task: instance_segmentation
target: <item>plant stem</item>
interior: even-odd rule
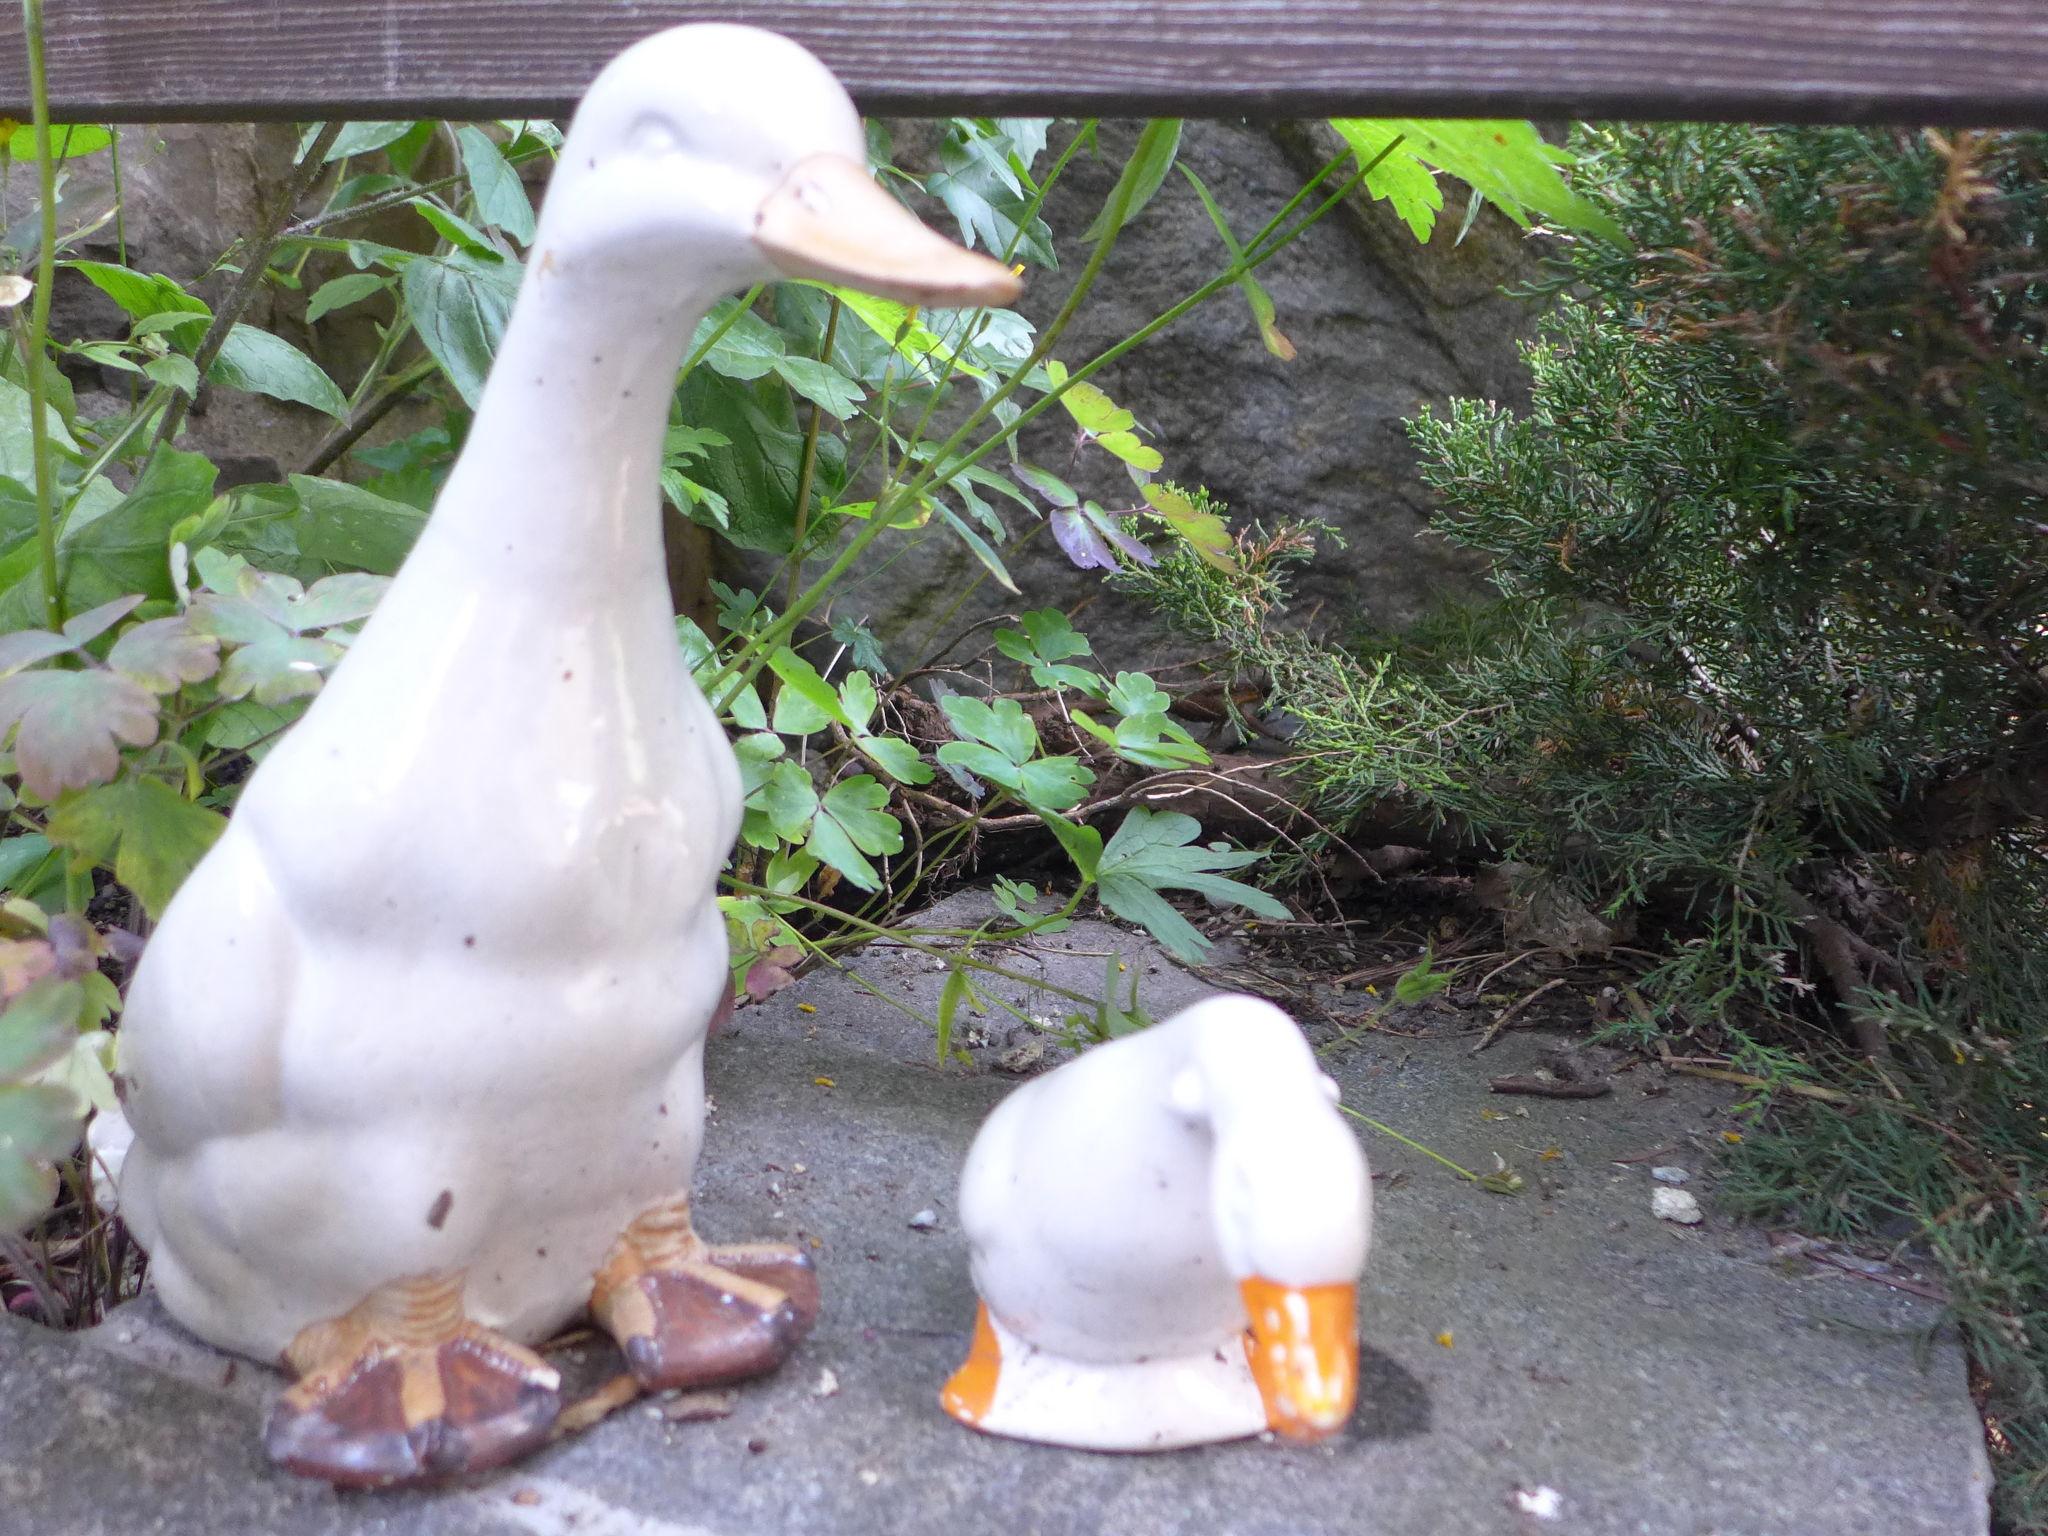
[[[295,207],[326,172],[325,155],[345,124],[330,120],[321,129],[282,188],[257,237],[246,244],[241,269],[203,337],[194,358],[202,389],[211,367],[237,321],[255,297]],[[172,444],[189,410],[190,398],[180,396],[164,414],[153,441],[153,447]],[[24,0],[24,4],[39,4],[39,0]]]
[[[788,586],[788,600],[794,602],[798,596],[803,560],[802,548],[807,534],[809,503],[813,487],[823,408],[814,401],[811,406],[795,495],[794,528]],[[819,359],[829,368],[842,306],[841,302],[836,295],[831,296]]]
[[[1481,1177],[1420,1143],[1365,1115],[1347,1106],[1339,1105],[1343,1112],[1401,1144],[1437,1162],[1469,1182],[1480,1183]]]
[[[57,235],[55,169],[50,130],[47,74],[45,61],[42,0],[23,0],[24,34],[29,67],[33,121],[38,163],[40,232],[30,323],[23,361],[31,405],[31,433],[42,595],[46,626],[53,631],[60,629],[65,618],[58,566],[54,472],[50,455],[48,408],[45,374],[47,337]]]
[[[323,474],[408,395],[435,372],[438,366],[432,357],[420,359],[408,369],[392,377],[377,396],[323,442],[309,459],[302,473],[309,475]]]
[[[950,963],[956,963],[1094,1008],[1100,1000],[1044,980],[975,958],[963,948],[950,948],[922,943],[907,937],[903,932],[865,921],[825,904],[727,876],[721,882],[728,890],[777,902],[787,902],[826,915],[838,923],[861,930],[873,939],[880,939]]]

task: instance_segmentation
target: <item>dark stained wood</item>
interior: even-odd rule
[[[650,30],[689,19],[743,20],[781,30],[811,45],[847,82],[872,113],[1559,116],[2048,124],[2048,0],[1138,0],[782,0],[778,3],[686,3],[682,0],[52,0],[47,9],[52,88],[59,117],[74,120],[562,115],[606,57]],[[0,5],[0,111],[24,117],[27,102],[18,6]]]

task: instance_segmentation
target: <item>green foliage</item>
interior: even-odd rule
[[[1716,1044],[1766,1084],[1738,1159],[1738,1202],[1827,1235],[1924,1244],[1943,1264],[1955,1316],[1995,1383],[2010,1442],[1999,1497],[2015,1529],[2039,1526],[2048,1507],[2048,1269],[2041,1261],[2042,1017],[2048,1017],[2048,635],[2047,484],[2048,438],[2048,136],[1692,126],[1582,131],[1576,191],[1628,237],[1557,247],[1526,412],[1464,399],[1412,423],[1442,535],[1490,557],[1500,601],[1339,648],[1269,632],[1257,580],[1228,582],[1182,553],[1121,578],[1270,678],[1270,704],[1295,720],[1300,787],[1327,823],[1403,814],[1486,856],[1534,863],[1602,914],[1629,918],[1664,958],[1639,984],[1652,1008],[1615,1028],[1640,1037],[1683,1029],[1691,1052]],[[1241,562],[1282,595],[1285,548]],[[1832,1080],[1835,1101],[1775,1091],[1817,1076]]]

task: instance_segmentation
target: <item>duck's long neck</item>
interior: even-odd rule
[[[664,569],[658,511],[660,453],[676,370],[698,321],[718,296],[717,286],[679,274],[672,284],[630,282],[556,261],[539,241],[461,455],[433,515],[432,537],[460,545],[463,556],[507,572],[525,571],[552,582],[658,582]]]

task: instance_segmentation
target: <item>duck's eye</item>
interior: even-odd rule
[[[682,138],[675,125],[665,117],[653,114],[643,115],[634,125],[629,135],[629,147],[636,156],[652,158],[680,152],[683,146]]]

